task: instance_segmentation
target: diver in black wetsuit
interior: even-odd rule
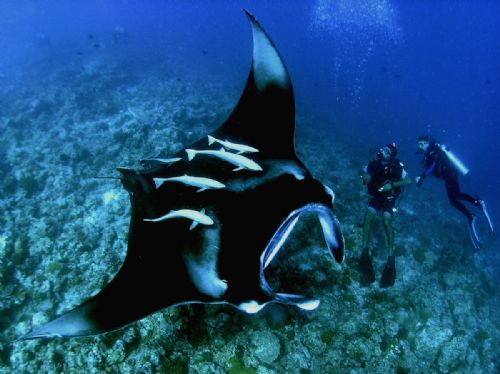
[[[396,158],[397,150],[395,143],[392,143],[378,150],[376,154],[376,159],[371,162],[365,167],[360,175],[363,181],[363,183],[367,185],[369,194],[372,196],[366,211],[363,227],[363,231],[362,246],[363,250],[358,262],[358,266],[363,279],[364,283],[373,283],[375,280],[375,275],[368,247],[368,243],[371,227],[374,220],[378,213],[382,212],[384,229],[387,237],[388,249],[388,258],[380,282],[382,288],[393,286],[396,275],[394,249],[394,233],[392,225],[393,212],[395,211],[395,205],[401,191],[401,187],[410,184],[412,180],[407,175],[402,163]]]
[[[450,204],[464,214],[468,220],[470,231],[471,240],[475,248],[479,248],[481,243],[477,234],[475,225],[476,221],[476,217],[463,205],[461,201],[465,201],[470,203],[481,209],[487,220],[492,234],[494,233],[492,222],[487,211],[485,202],[478,197],[474,197],[461,191],[458,180],[458,172],[459,168],[465,168],[461,165],[455,165],[450,157],[447,156],[447,148],[434,141],[431,141],[429,137],[421,135],[418,139],[418,147],[424,156],[422,161],[424,169],[421,175],[416,178],[416,184],[420,187],[427,176],[432,175],[444,180]],[[462,170],[466,173],[468,170]]]

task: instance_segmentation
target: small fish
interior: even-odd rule
[[[180,218],[185,218],[189,219],[193,221],[189,229],[191,230],[195,228],[199,222],[204,225],[213,225],[214,221],[210,217],[205,214],[205,210],[203,209],[199,212],[194,210],[188,209],[182,209],[178,210],[173,210],[161,217],[153,219],[144,219],[144,221],[151,222],[159,222],[164,221],[169,219]]]
[[[153,178],[157,189],[165,182],[178,182],[182,183],[199,188],[197,192],[201,192],[207,189],[220,189],[225,187],[225,185],[213,179],[201,177],[197,177],[185,175],[183,176],[174,177],[166,178]]]
[[[186,149],[188,156],[189,162],[194,158],[196,154],[203,154],[213,156],[221,159],[233,164],[238,167],[232,171],[237,171],[241,170],[246,169],[254,171],[262,171],[262,167],[254,161],[244,156],[225,151],[223,147],[219,151],[215,150],[200,150]]]
[[[141,159],[140,161],[143,165],[147,163],[151,164],[156,166],[157,164],[164,165],[169,165],[176,162],[181,160],[181,158],[147,158],[145,159]]]
[[[210,135],[208,135],[208,144],[211,145],[215,142],[219,143],[220,144],[224,147],[228,149],[235,150],[239,154],[247,152],[248,153],[252,153],[259,152],[259,150],[253,147],[247,145],[234,143],[227,141],[223,141],[216,138]]]

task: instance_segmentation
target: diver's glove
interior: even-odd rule
[[[421,187],[421,186],[423,183],[424,177],[420,176],[417,176],[415,180],[416,185],[417,187]]]

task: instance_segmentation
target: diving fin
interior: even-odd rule
[[[375,274],[372,263],[371,257],[369,253],[368,248],[364,248],[362,253],[358,261],[358,267],[360,272],[362,276],[363,283],[366,284],[370,284],[374,282],[375,280]]]
[[[395,256],[389,256],[381,277],[380,283],[380,287],[383,288],[391,287],[394,285],[396,276],[395,260]]]
[[[494,229],[492,221],[487,210],[486,203],[485,201],[476,196],[477,200],[478,203],[488,223],[490,229],[490,233],[493,237],[494,233]]]
[[[475,249],[479,249],[481,245],[481,242],[477,234],[476,228],[475,224],[477,219],[475,216],[471,216],[473,217],[469,220],[469,231],[472,243]]]

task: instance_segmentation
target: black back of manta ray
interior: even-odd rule
[[[235,170],[235,165],[213,156],[200,154],[189,160],[184,149],[173,156],[182,159],[170,165],[164,165],[158,162],[146,163],[146,168],[139,170],[120,168],[123,186],[129,191],[132,209],[127,256],[118,274],[100,293],[56,319],[37,328],[23,338],[28,339],[44,337],[93,335],[114,330],[138,320],[165,307],[192,302],[215,303],[228,303],[248,312],[255,312],[271,301],[309,308],[311,299],[276,293],[267,286],[263,271],[286,238],[302,211],[318,212],[329,250],[340,264],[344,256],[343,238],[337,221],[331,212],[334,193],[313,178],[295,154],[294,143],[295,114],[293,89],[285,66],[272,42],[253,16],[245,11],[251,23],[254,41],[252,66],[246,86],[239,102],[225,123],[210,135],[218,139],[256,147],[260,152],[243,155],[261,166],[262,170]],[[185,175],[208,178],[224,183],[224,188],[199,191],[194,187],[180,183],[165,183],[157,188],[153,178],[168,178]],[[154,222],[146,221],[183,209],[200,212],[214,220],[212,225],[199,224],[190,230],[191,220],[183,218]],[[209,144],[205,136],[187,148],[197,150],[220,150],[221,144]]]

